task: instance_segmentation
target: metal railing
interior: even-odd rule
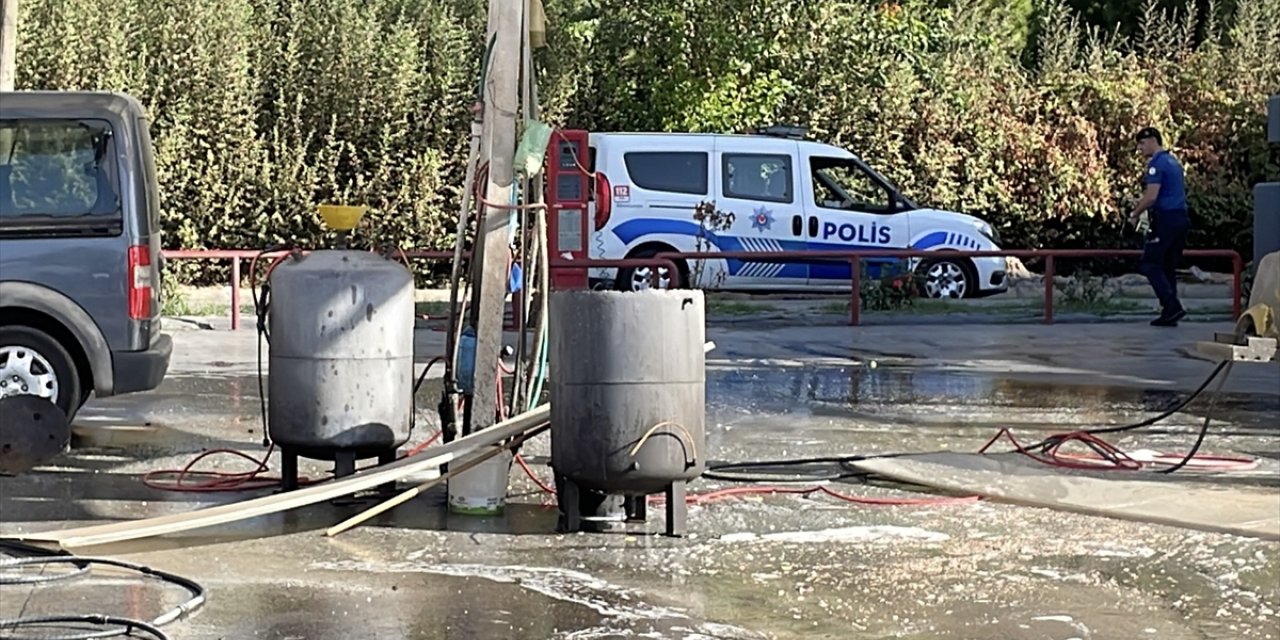
[[[228,249],[195,249],[193,250],[162,250],[161,255],[164,260],[209,260],[218,261],[229,260],[231,264],[230,282],[231,290],[231,304],[230,321],[232,330],[238,330],[240,326],[240,308],[242,272],[241,262],[248,259],[253,266],[255,260],[269,262],[279,256],[291,253],[288,249],[265,252],[258,250]],[[405,250],[403,254],[407,260],[442,261],[451,261],[454,257],[452,251]],[[257,276],[253,273],[249,273],[250,279]]]
[[[1015,257],[1021,259],[1040,258],[1044,260],[1044,308],[1043,324],[1053,324],[1054,318],[1055,260],[1061,258],[1140,258],[1144,251],[1133,249],[1071,249],[968,251],[940,251],[897,249],[885,250],[753,252],[745,251],[699,252],[662,252],[653,257],[673,260],[737,259],[746,262],[773,262],[818,263],[849,262],[851,269],[850,326],[860,325],[861,305],[861,260],[871,258],[940,258]],[[1233,266],[1232,317],[1238,319],[1242,311],[1242,291],[1243,261],[1239,253],[1233,250],[1216,249],[1184,250],[1183,257],[1230,258]],[[678,286],[679,269],[672,269],[672,286]]]
[[[677,287],[681,284],[679,273],[675,260],[659,256],[658,257],[621,259],[591,259],[567,260],[559,258],[551,261],[548,266],[551,271],[574,269],[612,268],[623,269],[656,266],[666,266],[671,279],[670,287]],[[657,269],[650,270],[651,285],[659,288],[661,272]],[[699,254],[705,256],[708,254]]]
[[[1135,249],[1059,250],[939,251],[888,249],[884,250],[751,252],[745,251],[701,252],[664,252],[648,258],[625,259],[553,260],[548,267],[553,270],[580,268],[634,268],[657,265],[667,267],[671,287],[682,286],[678,261],[698,260],[733,259],[752,262],[849,263],[851,268],[850,326],[859,326],[861,313],[861,260],[878,258],[936,258],[942,256],[957,258],[995,257],[1038,258],[1044,260],[1043,324],[1054,324],[1054,286],[1056,258],[1140,258],[1143,252]],[[202,250],[164,250],[161,255],[167,260],[231,260],[231,329],[240,328],[239,308],[242,275],[241,260],[268,260],[290,252],[286,250],[267,252],[230,249]],[[1242,311],[1243,258],[1234,250],[1210,249],[1185,250],[1182,256],[1190,258],[1230,258],[1233,266],[1232,317],[1238,319]],[[449,261],[453,259],[453,251],[410,250],[403,253],[408,260]],[[654,286],[658,286],[660,273],[657,268],[650,273]]]

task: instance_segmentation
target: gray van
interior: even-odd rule
[[[169,367],[172,338],[161,331],[161,268],[158,188],[148,119],[139,101],[118,93],[79,92],[0,92],[0,398],[27,394],[48,398],[71,418],[92,393],[102,397],[153,389],[161,383]]]

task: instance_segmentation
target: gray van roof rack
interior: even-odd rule
[[[808,131],[807,127],[792,125],[773,125],[757,129],[757,134],[766,136],[796,139],[807,139]]]

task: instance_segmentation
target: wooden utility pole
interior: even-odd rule
[[[18,0],[0,0],[0,91],[13,91],[15,86],[18,9]],[[10,128],[0,129],[0,165],[8,165],[13,161],[10,154],[13,149],[14,131]]]
[[[508,280],[509,224],[513,186],[520,71],[521,72],[524,0],[490,0],[487,42],[494,41],[484,82],[482,156],[488,159],[488,176],[486,185],[484,214],[478,227],[473,263],[473,295],[470,317],[476,336],[472,401],[466,422],[471,433],[494,425],[500,402],[496,385],[503,337],[504,311]]]
[[[0,91],[13,91],[15,86],[18,9],[18,0],[0,0]]]

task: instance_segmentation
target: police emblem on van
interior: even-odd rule
[[[763,206],[755,208],[752,219],[752,227],[761,232],[771,229],[774,219],[770,210]]]

